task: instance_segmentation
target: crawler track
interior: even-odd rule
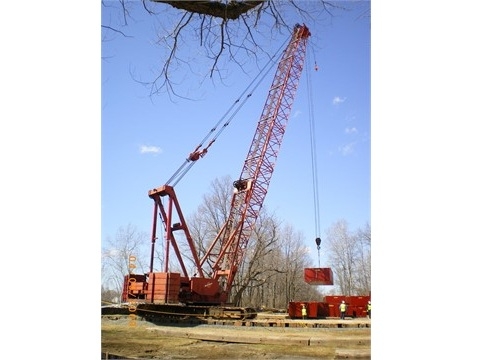
[[[225,306],[180,305],[174,304],[129,303],[118,306],[106,306],[102,307],[102,315],[134,315],[139,316],[148,321],[157,322],[162,322],[171,320],[176,321],[190,319],[195,319],[201,323],[203,323],[208,320],[242,320],[253,319],[257,316],[257,312],[253,309],[249,308]]]

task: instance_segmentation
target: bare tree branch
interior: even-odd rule
[[[223,21],[220,27],[221,31],[220,33],[221,35],[220,49],[219,50],[215,55],[214,57],[214,61],[210,71],[210,77],[213,77],[213,73],[217,66],[218,61],[222,53],[223,53],[225,41],[225,37],[224,33],[225,31],[226,21]]]
[[[125,37],[129,37],[131,38],[132,36],[127,35],[121,31],[117,29],[110,27],[111,26],[102,25],[101,27],[112,31],[115,32],[119,33]]]
[[[197,77],[203,77],[200,84],[207,79],[225,81],[233,63],[244,71],[246,64],[260,61],[262,55],[268,56],[271,49],[262,47],[259,37],[273,38],[284,30],[291,31],[293,25],[285,15],[292,10],[296,16],[309,21],[317,21],[323,12],[333,17],[333,9],[346,9],[341,3],[322,0],[304,2],[297,0],[282,1],[264,0],[219,0],[197,1],[157,0],[142,0],[143,6],[147,13],[153,16],[159,16],[160,12],[153,7],[158,6],[178,10],[178,20],[171,30],[165,29],[166,34],[158,33],[158,45],[166,49],[164,60],[159,60],[160,67],[155,71],[158,75],[147,81],[136,81],[150,88],[150,96],[166,92],[171,97],[188,98],[175,92],[183,81],[188,81],[191,70]],[[128,9],[129,0],[119,0],[125,25],[131,14]],[[198,48],[192,53],[191,41],[195,41],[195,35],[198,42]],[[184,38],[189,40],[180,46],[179,39]],[[202,57],[210,62],[204,64],[200,61]],[[103,0],[103,6],[112,7]],[[185,65],[189,73],[182,70]],[[269,28],[271,35],[266,34]]]

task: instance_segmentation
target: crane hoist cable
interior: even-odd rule
[[[197,147],[191,152],[183,163],[175,172],[166,183],[168,185],[175,186],[191,168],[196,162],[200,158],[205,156],[209,148],[216,140],[223,131],[229,124],[253,93],[276,63],[275,59],[277,58],[279,53],[284,50],[284,47],[288,40],[287,38],[279,48],[260,71],[258,74],[224,114],[211,129],[208,133],[201,141]],[[206,142],[214,133],[216,135],[209,141],[207,146],[203,148],[203,146]],[[232,115],[228,116],[232,111]]]
[[[311,161],[313,189],[314,212],[315,216],[315,235],[318,253],[319,268],[320,266],[320,253],[319,253],[321,241],[320,235],[321,235],[319,202],[317,170],[316,141],[315,136],[316,132],[315,128],[314,109],[314,105],[312,93],[311,71],[310,70],[311,66],[310,55],[306,58],[308,66],[306,66],[307,91],[308,95],[308,109],[310,132],[310,141]],[[317,65],[315,60],[314,68],[317,72]]]

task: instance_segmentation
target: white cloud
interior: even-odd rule
[[[345,133],[348,134],[353,134],[358,132],[358,130],[354,127],[348,127],[345,129]]]
[[[345,97],[341,98],[339,96],[335,96],[337,97],[334,97],[332,101],[333,105],[336,105],[344,102],[346,99]]]
[[[141,145],[140,148],[140,153],[156,153],[154,154],[162,153],[162,149],[160,147],[154,146]]]
[[[292,118],[296,118],[302,114],[303,113],[299,110],[295,111],[295,112],[292,117]]]
[[[340,147],[339,150],[342,155],[345,156],[352,154],[354,151],[354,147],[356,143],[354,142],[352,142]]]

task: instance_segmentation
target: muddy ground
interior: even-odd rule
[[[247,327],[208,325],[192,325],[186,326],[164,325],[156,325],[146,321],[137,321],[133,323],[126,318],[113,319],[103,318],[101,328],[101,344],[102,358],[106,358],[105,353],[109,358],[138,359],[292,359],[298,360],[315,359],[371,359],[371,328],[319,328]],[[311,345],[306,341],[302,339],[311,339]],[[264,343],[253,343],[261,339]]]

